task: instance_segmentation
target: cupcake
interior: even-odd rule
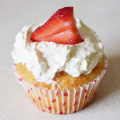
[[[47,22],[42,23],[35,23],[31,25],[24,26],[22,30],[17,34],[14,45],[14,49],[12,53],[12,56],[14,60],[13,70],[18,81],[24,88],[28,96],[35,105],[41,110],[45,112],[53,113],[58,114],[66,114],[73,113],[80,110],[86,106],[92,100],[95,95],[100,82],[107,68],[107,58],[104,53],[104,48],[101,42],[95,32],[88,27],[79,19],[74,19],[73,7],[64,7],[55,12],[49,19]]]

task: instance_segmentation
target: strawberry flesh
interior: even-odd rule
[[[31,40],[34,42],[42,42],[40,41],[54,42],[60,44],[68,44],[73,45],[84,41],[81,37],[79,32],[76,26],[76,23],[73,12],[73,7],[65,7],[61,9],[60,9],[50,17],[50,19],[43,25],[39,27],[33,32],[31,36]]]

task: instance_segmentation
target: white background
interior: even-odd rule
[[[18,0],[0,0],[0,120],[120,120],[120,76],[119,78],[120,72],[120,0],[65,0]],[[14,39],[17,33],[21,30],[24,25],[28,25],[35,22],[42,22],[50,17],[54,12],[60,8],[61,8],[67,6],[74,6],[74,12],[76,18],[80,18],[84,23],[94,30],[95,30],[102,42],[105,48],[105,52],[108,58],[109,62],[109,66],[107,72],[101,82],[97,93],[95,97],[91,103],[84,109],[78,112],[73,114],[63,115],[59,115],[46,113],[39,110],[30,102],[23,88],[18,83],[13,73],[12,68],[13,60],[11,56],[11,51],[12,53],[13,47]]]

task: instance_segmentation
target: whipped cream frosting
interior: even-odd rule
[[[68,45],[58,44],[51,42],[44,42],[46,41],[39,42],[33,42],[29,39],[32,33],[38,27],[42,25],[43,24],[35,23],[33,24],[28,26],[24,26],[22,30],[17,35],[15,39],[14,48],[15,48],[12,53],[12,56],[15,62],[15,63],[19,63],[26,64],[26,66],[28,70],[33,72],[33,74],[38,81],[48,83],[46,84],[54,83],[53,79],[56,73],[62,71],[64,71],[70,75],[74,76],[72,77],[77,77],[81,75],[82,74],[89,74],[102,58],[104,49],[102,44],[95,32],[85,25],[80,19],[76,19],[76,25],[79,31],[81,36],[84,40],[85,41],[78,44],[72,45]]]

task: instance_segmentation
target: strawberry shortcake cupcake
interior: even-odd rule
[[[51,113],[62,114],[66,114],[75,112],[80,110],[86,106],[92,99],[95,95],[100,82],[107,68],[107,59],[104,53],[104,48],[101,42],[95,32],[88,27],[79,19],[74,19],[73,7],[64,7],[55,12],[47,21],[42,24],[38,23],[31,24],[33,25],[24,26],[22,30],[17,34],[14,45],[14,49],[12,53],[12,56],[14,60],[14,72],[20,84],[24,87],[27,94],[31,100],[40,110],[45,111]]]

